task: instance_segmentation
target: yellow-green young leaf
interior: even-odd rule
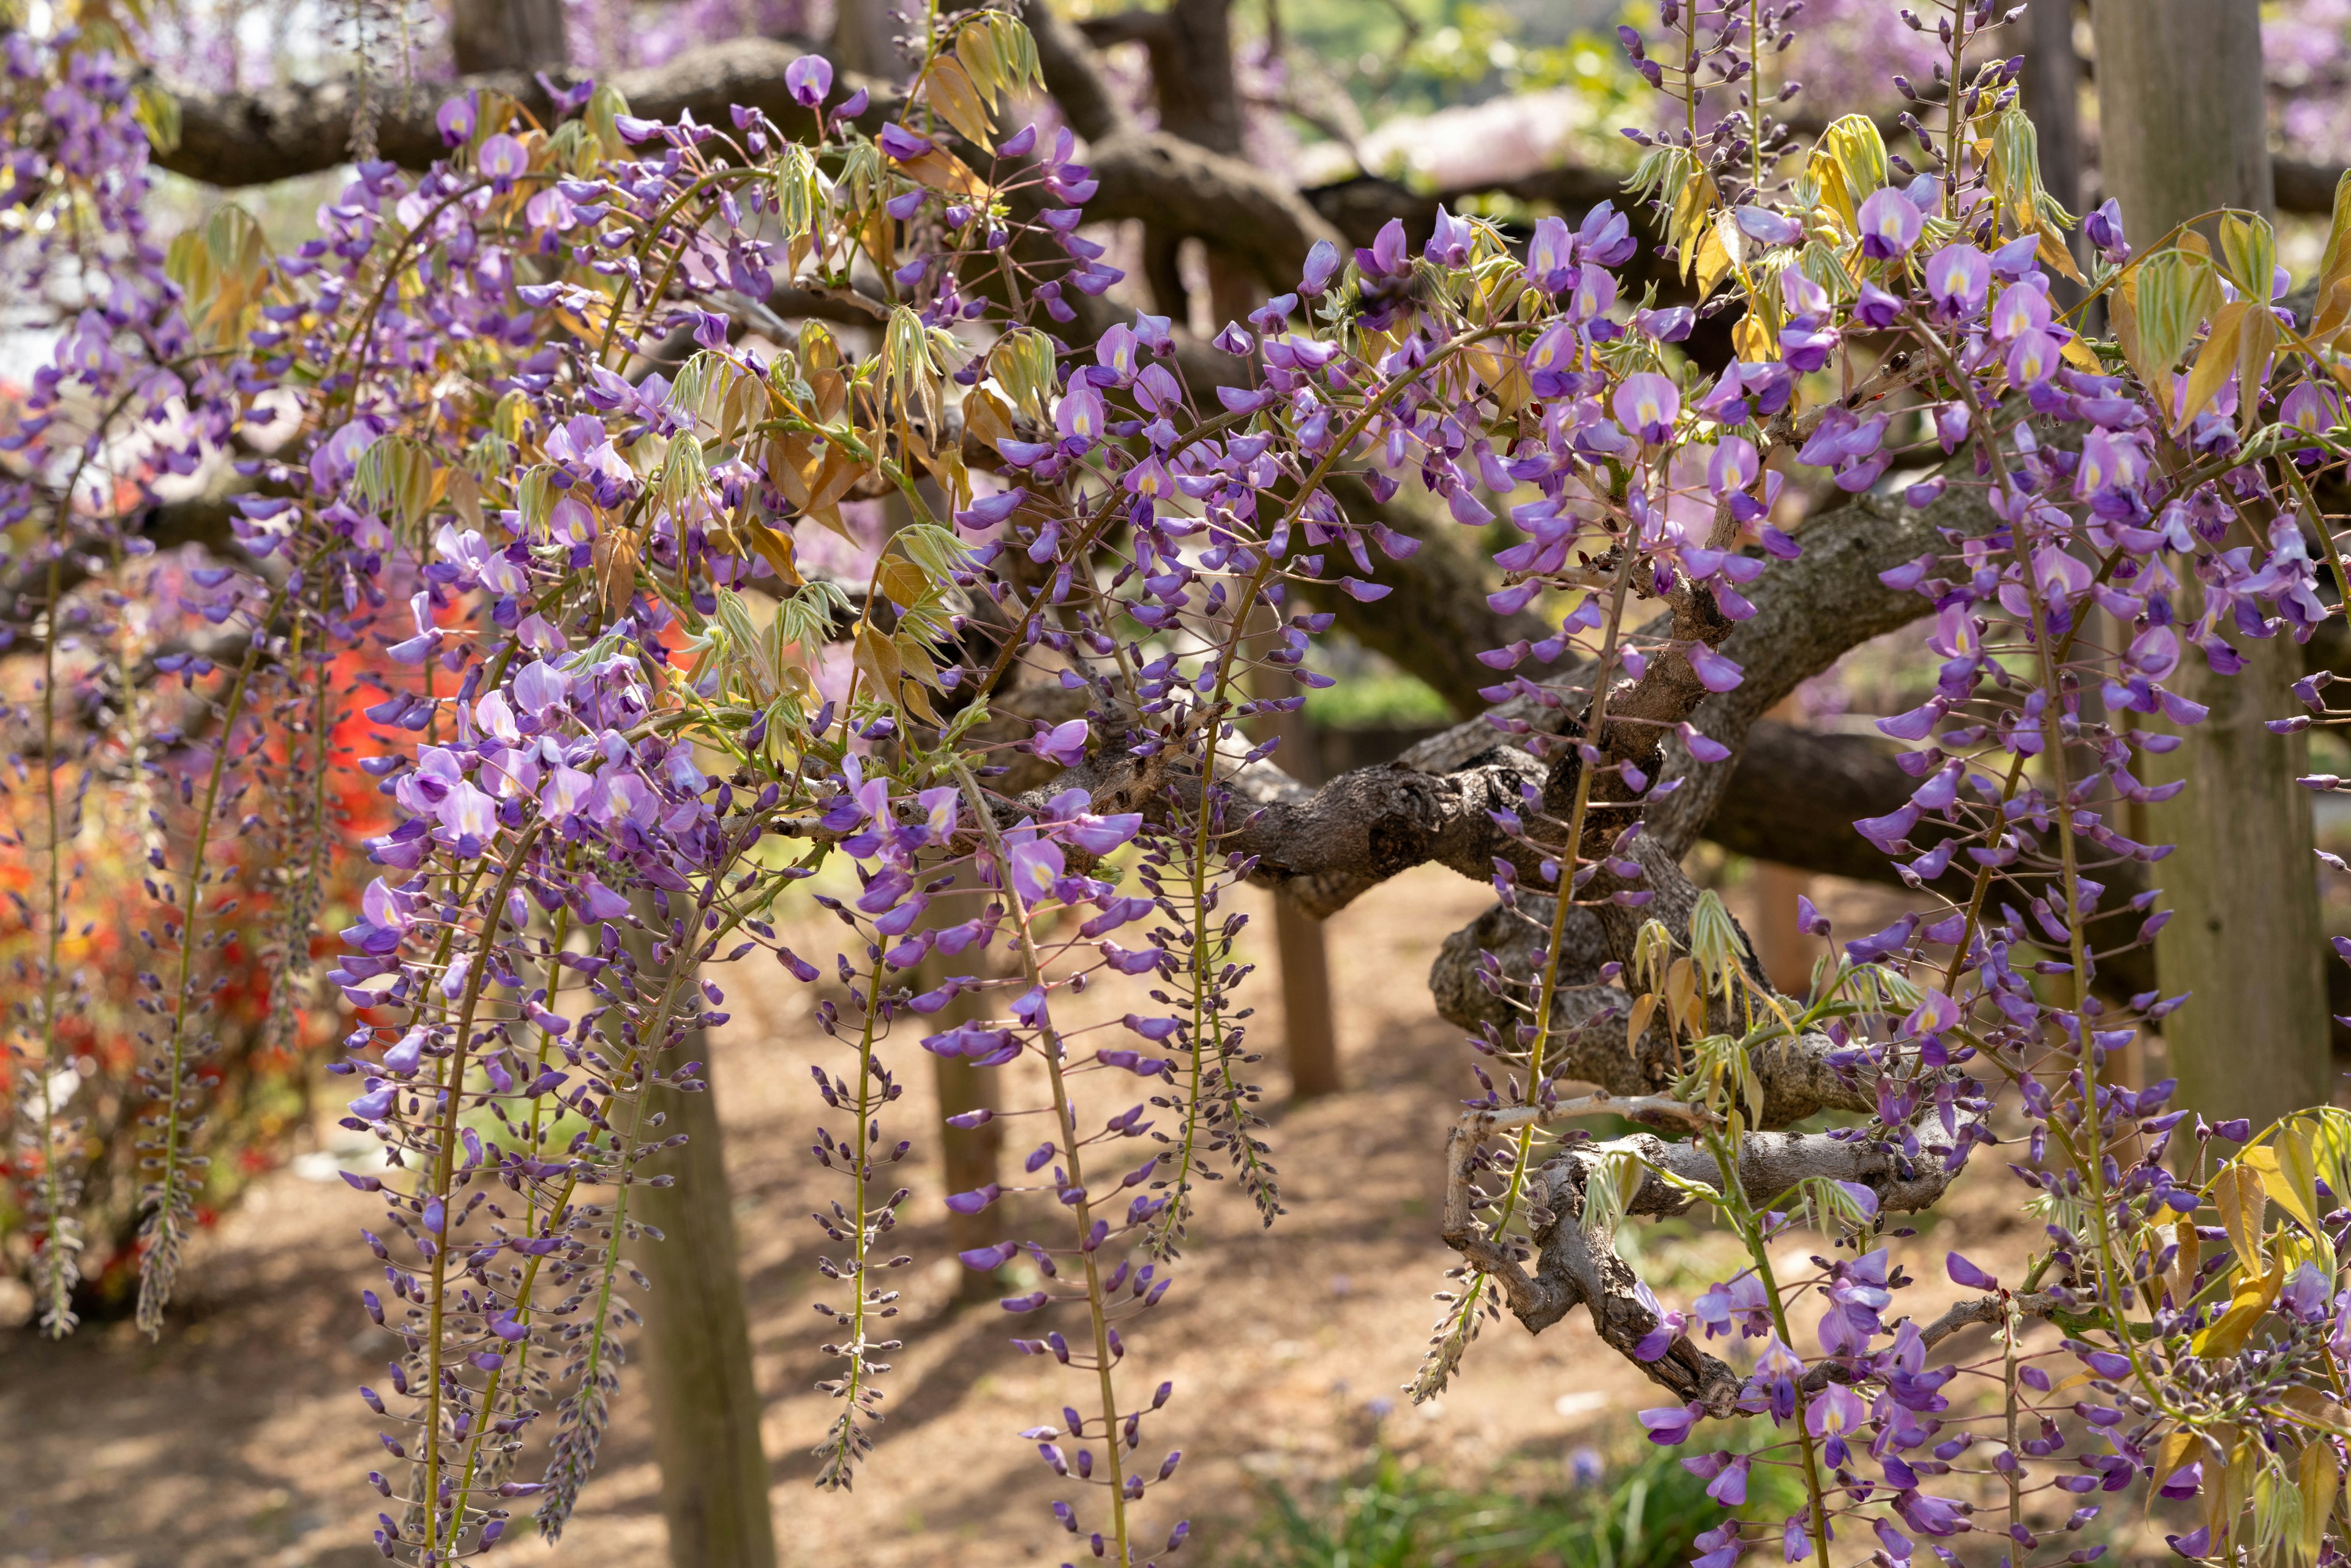
[[[989,373],[1010,396],[1016,409],[1041,423],[1051,421],[1050,403],[1055,385],[1054,353],[1051,340],[1034,329],[1020,326],[1003,334],[990,352],[987,363]]]
[[[2236,369],[2240,337],[2249,307],[2248,301],[2239,300],[2221,306],[2213,319],[2211,329],[2197,357],[2188,381],[2185,402],[2175,428],[2183,429],[2208,405]]]
[[[942,371],[931,353],[931,343],[918,315],[908,306],[894,307],[885,328],[883,347],[883,370],[884,383],[893,404],[900,410],[910,410],[918,404],[935,417],[940,399]]]
[[[555,471],[551,465],[538,464],[526,470],[517,486],[517,508],[528,534],[535,539],[544,539],[556,496],[552,482]]]
[[[1649,1171],[1636,1150],[1627,1147],[1609,1147],[1599,1151],[1590,1168],[1585,1186],[1583,1228],[1593,1235],[1607,1235],[1621,1221]]]
[[[1848,235],[1858,232],[1857,204],[1849,192],[1842,168],[1824,143],[1817,144],[1808,156],[1805,172],[1796,187],[1800,207],[1833,221],[1833,226]]]
[[[1875,121],[1865,114],[1853,113],[1833,121],[1823,132],[1819,145],[1829,153],[1843,178],[1847,197],[1856,207],[1887,182],[1886,149]]]
[[[2012,216],[2020,233],[2032,233],[2051,225],[2068,226],[2075,221],[2073,214],[2044,189],[2039,164],[2036,130],[2022,105],[2012,104],[2001,114],[1993,128],[1987,174],[2000,209]]]
[[[2275,1561],[2283,1549],[2298,1542],[2303,1526],[2299,1491],[2275,1461],[2265,1455],[2254,1477],[2252,1494],[2254,1508],[2254,1558],[2263,1562]]]
[[[2313,1111],[2310,1118],[2314,1127],[2314,1153],[2327,1186],[2338,1194],[2351,1190],[2351,1114],[2328,1106]]]
[[[503,394],[493,408],[490,419],[490,429],[507,443],[520,443],[528,418],[530,406],[528,397],[517,389]]]
[[[698,349],[684,362],[672,381],[665,401],[669,406],[689,414],[705,413],[704,405],[714,383],[722,371],[734,369],[725,357],[706,349]]]
[[[2275,236],[2269,222],[2257,214],[2241,214],[2232,212],[2223,214],[2220,225],[2220,246],[2222,261],[2241,293],[2255,302],[2266,302],[2271,297],[2275,262]]]
[[[681,533],[684,526],[684,514],[700,495],[707,480],[706,462],[699,439],[691,433],[682,433],[672,440],[664,459],[656,500],[658,507],[678,517]]]
[[[1708,184],[1695,158],[1682,148],[1660,145],[1644,155],[1626,184],[1633,198],[1670,206],[1667,240],[1684,258],[1683,275],[1687,275],[1694,252],[1682,245],[1690,234],[1684,226],[1684,208],[1689,198]],[[1695,215],[1702,219],[1707,210],[1700,204]]]
[[[2258,1445],[2237,1435],[2233,1427],[2222,1428],[2222,1461],[2207,1469],[2205,1523],[2214,1554],[2227,1554],[2227,1539],[2248,1498],[2254,1459],[2252,1450]]]
[[[2304,1228],[2315,1236],[2320,1230],[2317,1217],[2323,1213],[2316,1189],[2317,1173],[2313,1148],[2314,1127],[2296,1119],[2281,1127],[2271,1144],[2247,1152],[2248,1159],[2261,1173],[2264,1189],[2271,1200],[2288,1211]]]
[[[2341,1480],[2341,1466],[2331,1440],[2314,1435],[2306,1444],[2298,1468],[2297,1484],[2302,1508],[2302,1530],[2296,1546],[2298,1559],[2306,1563],[2316,1561],[2329,1520],[2334,1511]]]
[[[900,529],[893,538],[898,548],[935,582],[944,583],[969,563],[971,551],[954,532],[935,523],[916,522]]]
[[[2188,1427],[2179,1427],[2167,1435],[2159,1447],[2147,1490],[2149,1508],[2158,1490],[2170,1476],[2204,1453],[2203,1442],[2197,1432]]]
[[[2220,1213],[2222,1224],[2236,1253],[2240,1268],[2250,1273],[2260,1267],[2262,1218],[2267,1201],[2264,1186],[2254,1171],[2237,1162],[2221,1168],[2211,1183],[2207,1195]]]
[[[716,619],[737,649],[747,650],[758,646],[761,641],[758,630],[750,619],[747,608],[740,597],[724,585],[716,585]]]
[[[204,228],[206,247],[222,277],[247,291],[256,290],[264,280],[269,261],[266,235],[259,221],[240,205],[225,202],[209,215]]]
[[[182,131],[181,110],[175,96],[152,81],[141,81],[133,89],[133,114],[157,154],[167,154],[176,150],[180,142]]]
[[[1709,990],[1718,992],[1727,1003],[1732,997],[1743,965],[1745,944],[1719,895],[1709,888],[1699,894],[1689,917],[1689,947]]]
[[[213,266],[209,251],[200,232],[191,229],[174,235],[167,247],[164,267],[166,275],[190,300],[210,299],[214,292]]]
[[[789,239],[807,235],[816,221],[820,204],[816,165],[808,147],[796,142],[789,145],[777,162],[774,183],[777,220],[781,233]]]
[[[1664,992],[1669,1019],[1678,1031],[1694,1036],[1700,1031],[1703,1024],[1703,1009],[1698,1003],[1698,972],[1691,959],[1686,956],[1676,958],[1667,970]]]
[[[934,60],[925,84],[929,101],[968,142],[985,150],[992,141],[988,107],[971,77],[955,56],[941,56]]]
[[[1695,170],[1683,183],[1676,197],[1668,224],[1668,243],[1681,259],[1681,274],[1688,278],[1696,263],[1698,241],[1707,233],[1709,216],[1720,204],[1719,191],[1709,175]]]
[[[983,21],[972,21],[960,27],[956,35],[955,54],[976,89],[991,103],[1008,85],[1006,76],[1006,64],[998,47],[993,30]]]
[[[2173,1301],[2175,1306],[2184,1306],[2189,1297],[2200,1266],[2200,1241],[2192,1216],[2175,1222],[2174,1232],[2177,1245],[2173,1264]]]
[[[2318,1190],[2321,1163],[2325,1152],[2326,1133],[2325,1124],[2313,1116],[2294,1118],[2276,1141],[2282,1169],[2306,1209],[2314,1216],[2323,1212]]]
[[[405,436],[389,435],[379,438],[360,456],[353,481],[360,498],[373,510],[396,512],[403,522],[413,527],[430,507],[435,492],[434,466],[428,452]]]
[[[2230,1357],[2241,1350],[2274,1300],[2284,1281],[2286,1270],[2282,1257],[2265,1273],[2256,1277],[2248,1266],[2241,1274],[2229,1307],[2222,1316],[2198,1334],[2190,1344],[2194,1354],[2199,1357]]]
[[[1808,242],[1800,253],[1796,269],[1836,299],[1846,299],[1857,295],[1857,284],[1843,265],[1834,249],[1816,239]]]
[[[1044,85],[1034,37],[1023,22],[1005,11],[989,12],[987,20],[998,58],[1002,61],[1006,89],[1016,91],[1030,86],[1040,88]]]
[[[582,118],[594,133],[607,158],[620,158],[627,150],[628,144],[617,130],[616,118],[630,113],[626,97],[618,88],[606,84],[598,86],[589,99]]]
[[[1645,921],[1637,930],[1629,967],[1634,982],[1648,988],[1656,988],[1665,972],[1665,967],[1676,946],[1670,931],[1661,921],[1652,918]]]
[[[2318,298],[2324,301],[2335,281],[2351,274],[2351,170],[2339,176],[2335,190],[2329,231],[2319,266],[2316,287]]]
[[[583,177],[590,174],[601,157],[601,149],[591,132],[579,120],[567,120],[556,127],[547,139],[548,165],[558,172]]]
[[[2209,259],[2184,248],[2171,248],[2147,257],[2137,267],[2136,310],[2137,336],[2147,362],[2166,370],[2175,364],[2192,339],[2197,327],[2220,307],[2219,280]]]

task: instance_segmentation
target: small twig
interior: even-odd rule
[[[1921,1331],[1922,1343],[1928,1350],[1964,1327],[2001,1321],[2010,1307],[2027,1315],[2046,1316],[2063,1307],[2060,1299],[2053,1292],[2013,1293],[2004,1291],[1954,1303],[1938,1318]]]
[[[1473,1113],[1463,1118],[1463,1128],[1480,1137],[1494,1131],[1528,1125],[1546,1126],[1557,1121],[1589,1115],[1615,1114],[1646,1125],[1665,1122],[1698,1130],[1709,1125],[1712,1120],[1705,1111],[1664,1095],[1616,1095],[1600,1088],[1576,1099],[1559,1102],[1550,1106],[1530,1105]]]

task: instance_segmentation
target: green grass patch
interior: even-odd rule
[[[1302,1499],[1276,1482],[1267,1485],[1262,1516],[1249,1542],[1225,1560],[1233,1568],[1677,1568],[1690,1558],[1695,1537],[1719,1524],[1730,1513],[1705,1496],[1705,1483],[1678,1462],[1682,1452],[1644,1445],[1604,1465],[1594,1450],[1582,1450],[1545,1484],[1525,1489],[1498,1481],[1478,1490],[1460,1490],[1382,1447],[1364,1471],[1320,1495]],[[1757,1464],[1742,1515],[1774,1527],[1802,1505],[1802,1484],[1787,1468]],[[1571,1479],[1581,1469],[1590,1479]]]
[[[1433,688],[1413,675],[1393,670],[1345,674],[1332,687],[1309,691],[1304,712],[1314,725],[1334,729],[1404,728],[1453,724],[1456,716]]]

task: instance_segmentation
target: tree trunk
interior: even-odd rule
[[[2194,992],[2194,1000],[2165,1021],[2163,1031],[2184,1103],[2212,1120],[2249,1116],[2256,1127],[2283,1113],[2328,1099],[2330,1067],[2323,950],[2308,798],[2292,781],[2304,768],[2303,741],[2268,734],[2262,720],[2298,710],[2286,687],[2303,673],[2300,647],[2283,635],[2235,641],[2247,664],[2236,677],[2215,677],[2192,655],[2182,664],[2178,688],[2211,711],[2172,754],[2145,756],[2145,778],[2186,779],[2186,790],[2148,812],[2152,838],[2179,846],[2155,871],[2174,916],[2157,940],[2158,970],[2164,993]],[[2272,195],[2257,0],[2094,0],[2104,174],[2136,243],[2149,246],[2176,224],[2223,204],[2268,213]]]
[[[896,43],[897,36],[908,28],[899,8],[899,0],[839,0],[830,50],[834,63],[841,69],[893,81],[903,79],[908,66]]]
[[[2022,84],[2026,109],[2036,131],[2043,187],[2069,211],[2078,215],[2083,212],[2084,146],[2079,110],[2081,63],[2074,43],[2076,0],[2032,0],[2023,30],[2026,62]],[[2069,279],[2055,279],[2056,298],[2067,308],[2078,303],[2085,290]],[[2086,254],[2086,247],[2077,230],[2067,237],[2078,264]]]
[[[1174,0],[1158,25],[1144,33],[1161,130],[1226,156],[1239,156],[1244,149],[1244,122],[1231,44],[1230,0]],[[1217,246],[1214,235],[1204,235],[1210,280],[1209,317],[1214,326],[1241,319],[1266,297],[1263,280]],[[1146,225],[1146,256],[1165,259],[1148,268],[1157,309],[1183,322],[1189,309],[1175,261],[1179,232]]]
[[[633,1260],[652,1282],[643,1301],[648,1393],[672,1568],[775,1568],[778,1562],[768,1503],[767,1466],[728,1178],[705,1036],[696,1031],[668,1054],[664,1071],[700,1060],[705,1088],[697,1093],[655,1089],[648,1105],[664,1115],[661,1137],[684,1134],[686,1143],[651,1158],[648,1171],[674,1177],[673,1185],[638,1186],[632,1199],[641,1218],[664,1235],[640,1249]],[[628,936],[641,959],[667,924],[645,898],[637,910],[645,925]]]
[[[456,70],[462,75],[500,70],[524,70],[562,64],[568,56],[563,0],[456,0],[452,15],[451,45]]]

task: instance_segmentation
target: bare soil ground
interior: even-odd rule
[[[1131,1335],[1129,1364],[1177,1385],[1155,1437],[1188,1455],[1178,1479],[1147,1505],[1160,1531],[1179,1509],[1195,1519],[1196,1557],[1217,1561],[1271,1478],[1302,1485],[1356,1465],[1372,1436],[1466,1478],[1557,1469],[1578,1444],[1623,1440],[1631,1410],[1659,1402],[1650,1385],[1595,1342],[1581,1314],[1538,1339],[1508,1322],[1489,1327],[1444,1399],[1415,1409],[1398,1393],[1416,1370],[1451,1256],[1436,1238],[1441,1139],[1470,1078],[1457,1032],[1432,1014],[1425,977],[1442,938],[1488,904],[1487,890],[1426,867],[1369,894],[1327,927],[1349,1092],[1271,1113],[1288,1217],[1269,1231],[1228,1183],[1207,1193],[1175,1291]],[[152,1346],[122,1323],[96,1325],[63,1345],[0,1331],[0,1568],[63,1563],[117,1568],[350,1568],[379,1560],[367,1537],[379,1502],[362,1477],[384,1458],[354,1386],[379,1377],[391,1341],[364,1322],[355,1298],[374,1271],[355,1236],[369,1206],[340,1185],[283,1170],[266,1180],[201,1249],[180,1321]],[[1014,1435],[1081,1394],[1074,1374],[1008,1348],[1015,1322],[993,1307],[953,1309],[954,1262],[910,1270],[904,1336],[872,1462],[852,1495],[815,1494],[809,1452],[831,1408],[810,1385],[822,1375],[812,1209],[832,1195],[807,1151],[820,1117],[807,1067],[834,1052],[810,1021],[810,992],[761,974],[733,988],[733,1018],[714,1051],[735,1179],[778,1523],[786,1562],[921,1568],[1058,1561],[1069,1552],[1047,1504],[1066,1491]],[[606,1568],[665,1562],[646,1420],[626,1383],[598,1473],[562,1545],[517,1541],[497,1554],[514,1564]],[[1943,1250],[1959,1244],[1989,1263],[2022,1247],[2015,1187],[1987,1172],[1928,1233],[1896,1247],[1924,1286],[1911,1311],[1940,1307]],[[1702,1287],[1728,1260],[1724,1238],[1681,1227],[1648,1238],[1642,1266],[1669,1299]],[[910,1205],[905,1250],[946,1258],[935,1179]],[[930,1085],[915,1061],[899,1133],[921,1138]],[[1886,907],[1881,894],[1839,894],[1841,931]],[[1263,1071],[1271,1104],[1283,1087],[1277,1054]]]

